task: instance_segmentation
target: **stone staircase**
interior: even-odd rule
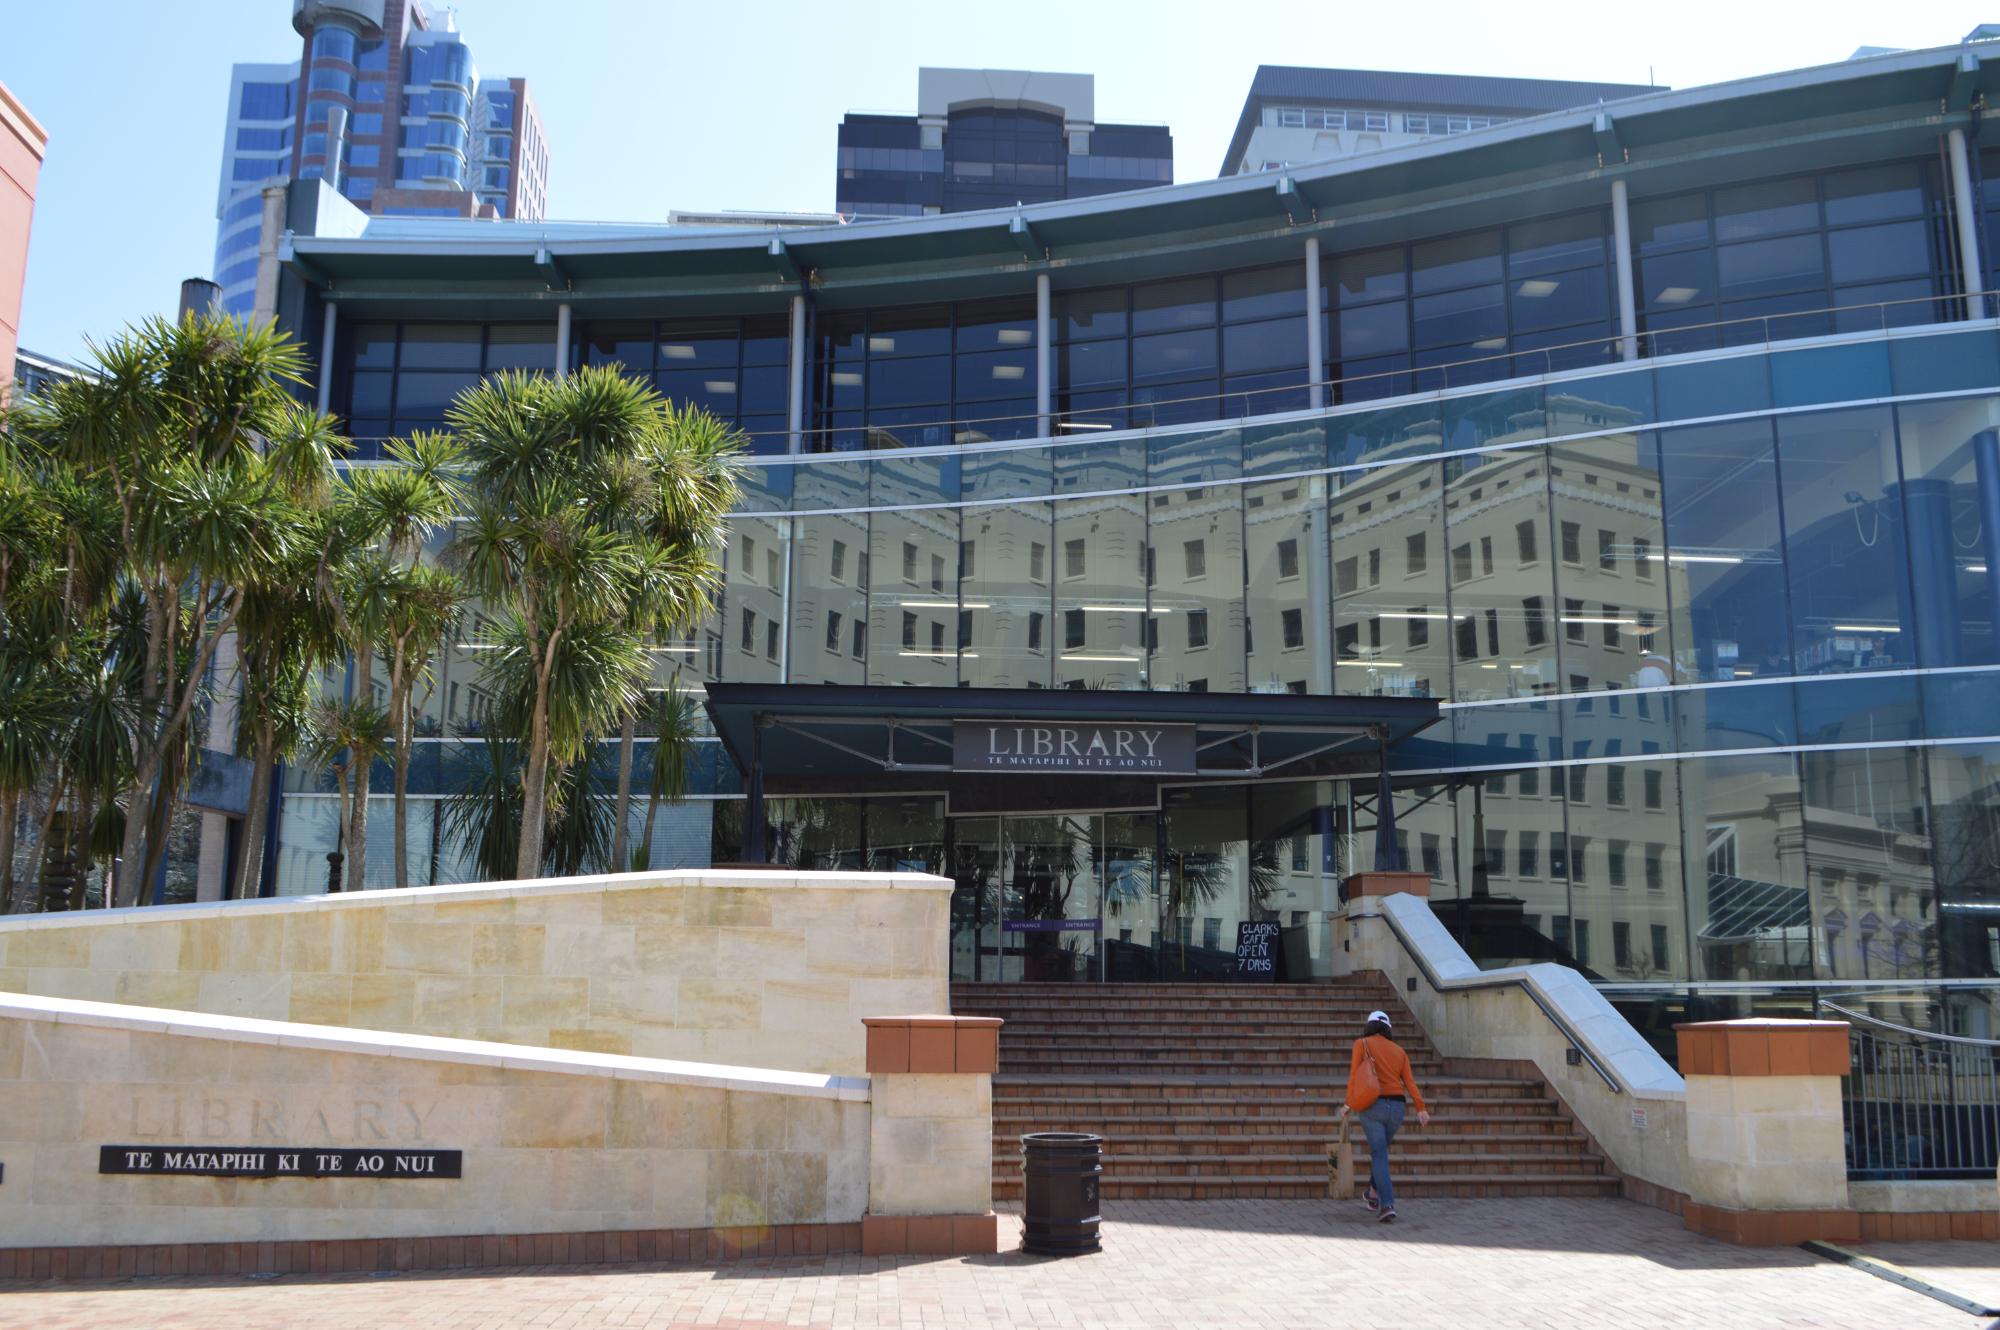
[[[1620,1183],[1544,1083],[1455,1068],[1440,1057],[1384,979],[1358,975],[1331,985],[954,983],[954,1013],[1002,1017],[999,1070],[994,1079],[994,1196],[1013,1201],[1021,1196],[1019,1136],[1034,1130],[1088,1131],[1105,1136],[1104,1196],[1114,1198],[1324,1197],[1327,1158],[1344,1092],[1350,1046],[1371,1009],[1388,1010],[1434,1116],[1426,1129],[1411,1118],[1391,1149],[1398,1196],[1616,1196]],[[1358,1178],[1367,1177],[1367,1152],[1357,1124],[1349,1132]]]

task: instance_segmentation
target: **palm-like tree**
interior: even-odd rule
[[[661,803],[679,804],[686,796],[689,785],[689,766],[699,734],[694,696],[680,691],[678,671],[665,688],[653,695],[648,715],[654,739],[649,772],[648,798],[640,845],[629,864],[615,857],[612,862],[620,869],[642,870],[650,866],[654,827]],[[622,824],[630,765],[621,757],[621,787],[618,803]]]
[[[680,450],[669,427],[675,417],[651,388],[603,366],[553,380],[518,372],[494,376],[459,398],[448,419],[465,452],[469,500],[466,519],[453,544],[454,558],[496,617],[488,671],[526,684],[520,721],[522,806],[516,877],[538,872],[550,806],[550,772],[581,761],[592,739],[619,728],[638,705],[649,670],[644,649],[646,621],[697,614],[720,575],[709,547],[667,537],[690,527],[688,506],[702,494],[701,468],[690,464],[691,481],[668,466]],[[580,684],[597,690],[583,695],[569,691]]]
[[[313,713],[307,751],[308,759],[332,771],[337,787],[338,827],[353,827],[353,805],[367,801],[373,765],[390,742],[391,731],[387,712],[367,698],[356,697],[338,701],[322,701]],[[365,846],[347,842],[344,853],[355,858],[365,854]],[[359,878],[351,874],[349,890],[358,890]]]

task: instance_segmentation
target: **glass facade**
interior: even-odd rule
[[[920,216],[1090,196],[1172,182],[1172,137],[1167,127],[1106,125],[1072,135],[1060,115],[1029,109],[970,107],[952,111],[942,126],[928,130],[916,117],[848,114],[839,128],[836,210],[865,217]]]

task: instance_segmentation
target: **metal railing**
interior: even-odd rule
[[[1841,1084],[1849,1177],[1855,1180],[1929,1180],[1976,1179],[1991,1182],[2000,1163],[2000,1041],[1950,1035],[1899,1025],[1822,1000],[1820,1010],[1850,1022],[1851,1065]]]

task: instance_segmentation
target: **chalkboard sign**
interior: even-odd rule
[[[1281,925],[1274,921],[1252,922],[1239,922],[1236,956],[1236,976],[1242,982],[1273,982],[1277,979],[1280,962],[1279,946]]]

